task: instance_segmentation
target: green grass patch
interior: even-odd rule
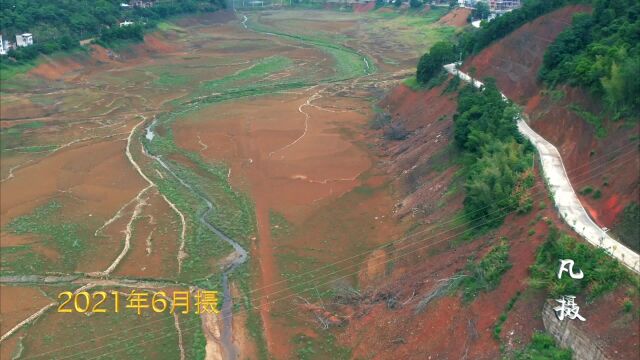
[[[286,219],[284,215],[272,209],[271,208],[269,212],[271,231],[271,235],[274,240],[282,239],[288,237],[291,233],[293,229],[291,223]]]
[[[477,262],[469,261],[464,272],[470,275],[461,282],[463,293],[463,299],[466,301],[471,301],[481,292],[486,292],[495,289],[499,284],[503,274],[513,266],[508,262],[509,248],[510,248],[504,237],[500,244],[492,248],[489,252],[481,261]]]
[[[42,264],[43,259],[38,255],[28,255],[20,251],[16,253],[21,255],[19,259],[9,257],[13,254],[2,254],[3,261],[12,271],[25,271],[29,269],[40,270],[46,267],[50,268],[60,266],[60,271],[74,272],[81,254],[85,251],[89,234],[86,228],[80,224],[68,222],[60,215],[62,207],[60,203],[54,200],[35,209],[33,213],[16,218],[7,225],[7,230],[16,235],[26,235],[33,234],[45,245],[53,248],[61,255],[61,260],[55,264]],[[28,261],[30,260],[37,262],[32,266],[16,263],[16,261]]]
[[[538,250],[535,263],[531,267],[531,278],[530,282],[532,286],[546,289],[552,297],[568,294],[578,295],[585,292],[588,301],[592,301],[596,298],[614,289],[620,284],[629,280],[629,274],[616,260],[612,258],[602,248],[595,248],[584,243],[578,242],[573,238],[560,232],[557,228],[551,226],[547,239]],[[574,260],[576,268],[582,270],[584,274],[584,278],[577,282],[569,276],[564,276],[560,279],[556,278],[560,259],[570,259]]]
[[[604,127],[604,119],[600,116],[598,116],[584,109],[580,106],[576,104],[572,104],[568,106],[573,112],[588,123],[594,126],[596,136],[599,138],[603,138],[607,136],[607,131]]]
[[[406,86],[415,91],[418,91],[426,89],[426,87],[419,83],[416,78],[415,76],[411,76],[403,81],[402,83]]]
[[[550,334],[542,332],[537,332],[532,337],[531,343],[524,349],[519,351],[516,351],[514,355],[514,359],[519,360],[541,360],[545,359],[562,360],[572,360],[572,354],[571,350],[559,348],[554,339]]]
[[[618,217],[613,227],[614,234],[625,244],[635,251],[640,253],[640,228],[638,225],[640,222],[640,205],[637,203],[631,203],[625,207],[622,213]]]
[[[298,334],[293,338],[297,359],[303,360],[324,359],[333,359],[337,360],[342,359],[351,359],[351,349],[338,345],[335,336],[329,333],[323,333],[321,337],[315,338],[310,337],[304,334]]]
[[[188,76],[175,74],[168,72],[164,72],[159,75],[159,78],[154,81],[154,84],[165,87],[170,86],[179,86],[187,84],[190,80]]]
[[[521,294],[519,290],[509,301],[505,307],[505,308],[499,317],[498,320],[494,326],[493,332],[493,336],[496,340],[500,341],[500,336],[504,322],[508,319],[508,314],[511,310]]]
[[[184,32],[184,29],[174,23],[166,21],[161,21],[156,24],[156,28],[161,31],[166,32],[171,31],[180,32]]]
[[[5,82],[12,79],[18,75],[26,73],[38,65],[39,65],[40,61],[38,60],[34,60],[29,62],[17,65],[0,65],[0,81]],[[4,88],[5,83],[2,87]]]
[[[249,67],[241,70],[235,73],[216,80],[208,81],[203,83],[202,87],[207,90],[221,90],[230,85],[244,80],[248,80],[266,76],[268,74],[280,71],[292,65],[292,61],[288,58],[280,56],[272,56],[267,58],[263,59]]]

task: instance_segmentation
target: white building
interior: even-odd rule
[[[129,26],[134,24],[134,22],[129,21],[119,22],[119,27]]]
[[[7,51],[7,49],[5,49],[4,42],[2,35],[1,33],[0,36],[0,55],[6,55]]]
[[[32,45],[33,45],[33,37],[31,33],[24,33],[22,34],[16,35],[16,46],[19,47],[26,47]]]

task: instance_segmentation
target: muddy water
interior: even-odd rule
[[[234,248],[235,255],[231,261],[226,265],[222,276],[223,302],[221,310],[221,316],[223,320],[223,328],[221,332],[220,341],[224,354],[227,359],[235,359],[237,351],[233,342],[232,323],[233,325],[233,309],[232,298],[228,279],[229,275],[239,266],[246,262],[248,258],[248,253],[240,244],[225,234],[209,222],[206,217],[214,211],[214,205],[210,200],[183,179],[178,176],[160,156],[156,156],[149,154],[166,170],[180,182],[185,187],[205,203],[207,208],[199,217],[199,221],[214,234],[229,244]],[[154,129],[157,123],[156,118],[145,130],[145,137],[151,141],[155,136]]]

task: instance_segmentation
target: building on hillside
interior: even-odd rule
[[[119,23],[119,27],[129,26],[134,24],[134,22],[130,21],[124,21]]]
[[[25,33],[17,35],[16,36],[16,46],[19,47],[25,47],[33,45],[33,37],[31,33]]]
[[[149,8],[154,6],[155,5],[155,1],[149,0],[133,0],[129,2],[129,4],[130,6],[138,8]]]
[[[498,13],[502,13],[510,11],[520,7],[522,2],[519,0],[489,0],[489,5],[491,12]]]
[[[5,42],[4,42],[2,34],[0,34],[0,55],[6,55],[6,54],[8,51],[8,49],[5,49]]]

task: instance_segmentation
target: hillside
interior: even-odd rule
[[[141,41],[143,28],[153,28],[159,20],[182,14],[201,12],[211,12],[225,8],[225,2],[217,0],[190,0],[149,2],[154,6],[148,7],[133,6],[119,0],[100,0],[89,6],[84,2],[57,0],[48,1],[45,5],[33,0],[4,0],[0,14],[0,33],[5,41],[15,42],[15,35],[28,32],[33,34],[34,42],[32,46],[13,49],[5,56],[0,57],[0,65],[5,66],[17,65],[33,60],[40,54],[49,54],[59,51],[68,51],[79,46],[79,40],[94,39],[105,45],[121,40]],[[133,22],[132,25],[122,27],[118,24],[125,21]]]
[[[463,68],[467,70],[474,68],[478,77],[493,77],[506,95],[519,103],[530,117],[534,129],[559,149],[567,169],[583,166],[588,168],[578,172],[569,172],[572,182],[578,183],[582,179],[588,177],[592,180],[578,187],[583,193],[579,194],[582,202],[588,209],[591,215],[600,225],[615,229],[620,220],[624,208],[638,201],[639,159],[631,159],[629,152],[637,142],[638,124],[612,120],[603,110],[604,106],[602,99],[595,97],[583,89],[564,85],[550,91],[537,79],[546,47],[569,25],[574,14],[588,12],[589,8],[585,6],[572,6],[557,10],[522,27],[506,38],[497,42],[468,61]],[[603,137],[598,135],[598,128],[588,122],[588,113],[602,115],[607,135]],[[613,159],[602,160],[602,154],[621,155]],[[604,165],[608,170],[603,173],[597,173]]]
[[[355,347],[354,357],[363,357],[421,359],[427,353],[432,359],[447,358],[468,359],[527,358],[523,350],[537,332],[546,331],[541,315],[545,303],[554,293],[534,285],[542,259],[540,251],[561,240],[555,229],[580,239],[559,217],[545,192],[539,169],[535,165],[535,180],[530,192],[534,207],[530,212],[522,214],[511,213],[496,230],[467,236],[469,228],[458,215],[465,205],[462,172],[465,162],[454,145],[456,103],[459,93],[450,78],[445,83],[429,90],[413,91],[402,84],[381,101],[379,107],[392,116],[392,124],[409,132],[407,139],[396,141],[384,141],[379,144],[388,157],[388,170],[395,178],[393,185],[401,200],[395,206],[395,216],[406,223],[417,223],[407,231],[408,239],[387,249],[387,258],[410,253],[409,259],[396,260],[385,278],[366,292],[367,297],[354,305],[352,322],[341,340]],[[608,184],[600,200],[583,195],[581,199],[596,214],[615,201],[618,209],[637,198],[638,171],[619,170],[619,164],[630,158],[617,158],[615,150],[634,142],[617,132],[630,131],[619,124],[611,124],[611,134],[605,139],[597,139],[591,126],[566,108],[569,101],[594,102],[585,93],[577,89],[565,88],[568,93],[563,102],[551,101],[551,95],[536,79],[547,46],[569,25],[574,14],[589,11],[589,7],[577,5],[561,8],[526,24],[465,62],[464,69],[474,68],[478,77],[494,76],[500,89],[523,105],[534,121],[533,127],[560,148],[574,186],[579,189],[599,179],[608,178]],[[637,316],[623,311],[620,304],[630,301],[634,309],[638,306],[637,288],[624,283],[602,297],[584,289],[577,300],[588,317],[587,323],[576,324],[580,332],[602,352],[624,360],[636,358],[638,342]],[[506,240],[509,266],[496,288],[482,291],[471,300],[466,299],[466,289],[459,297],[456,282],[472,264],[482,259],[478,266],[492,257]],[[548,267],[552,268],[557,260],[552,256]],[[638,165],[637,153],[630,164]]]

